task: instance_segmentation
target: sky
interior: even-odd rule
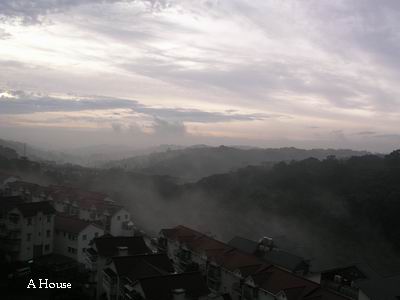
[[[265,147],[342,148],[363,149],[375,152],[388,152],[400,147],[400,57],[400,2],[396,0],[335,0],[105,0],[1,0],[0,5],[0,138],[22,141],[54,149],[76,148],[99,144],[141,147],[163,144],[247,145]]]

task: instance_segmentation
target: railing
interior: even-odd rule
[[[358,299],[358,289],[345,284],[332,281],[326,281],[322,283],[323,286],[327,288],[335,291],[341,294],[349,297],[353,299]]]

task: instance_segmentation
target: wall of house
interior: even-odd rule
[[[34,258],[35,254],[34,247],[41,248],[41,255],[45,255],[53,253],[54,222],[54,215],[44,215],[41,211],[35,216],[25,218],[24,219],[20,213],[21,219],[20,218],[21,226],[21,243],[19,256],[19,260],[26,261]]]
[[[228,270],[221,268],[221,282],[220,291],[223,293],[228,293],[236,299],[238,299],[237,296],[241,293],[234,290],[234,286],[236,285],[236,286],[240,285],[240,277],[234,273]]]
[[[96,299],[99,299],[103,292],[103,271],[106,265],[107,259],[107,258],[100,256],[98,256],[97,263],[97,268],[96,266],[97,271],[96,278],[97,285],[96,286]]]
[[[272,294],[266,291],[259,289],[258,292],[258,296],[257,300],[276,300],[276,297]]]
[[[358,299],[359,300],[374,300],[376,299],[372,299],[366,295],[363,291],[359,290]]]
[[[74,233],[67,232],[63,230],[58,230],[56,227],[55,231],[54,246],[54,252],[71,258],[75,260],[77,260],[78,248],[78,235]],[[75,249],[73,250],[70,249]]]
[[[77,240],[77,261],[84,264],[86,263],[86,256],[85,251],[90,247],[89,245],[92,240],[96,237],[98,237],[104,234],[104,231],[100,228],[91,224],[79,233]]]
[[[121,209],[113,215],[112,215],[111,219],[110,228],[110,234],[114,236],[132,236],[133,232],[128,230],[124,230],[123,227],[123,223],[125,222],[129,222],[130,218],[130,213],[125,209]]]

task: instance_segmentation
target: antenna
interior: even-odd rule
[[[24,157],[26,157],[26,143],[24,143]]]

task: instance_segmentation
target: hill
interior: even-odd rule
[[[106,168],[118,167],[147,174],[156,175],[166,175],[179,178],[185,181],[195,181],[210,175],[228,172],[251,165],[258,165],[262,164],[269,166],[276,162],[283,161],[300,160],[312,157],[319,159],[323,159],[332,155],[339,158],[364,155],[369,153],[363,151],[324,149],[314,149],[308,150],[293,148],[278,148],[274,149],[250,148],[251,149],[221,146],[217,147],[202,146],[204,145],[175,150],[170,150],[143,155],[106,163],[102,166]]]

